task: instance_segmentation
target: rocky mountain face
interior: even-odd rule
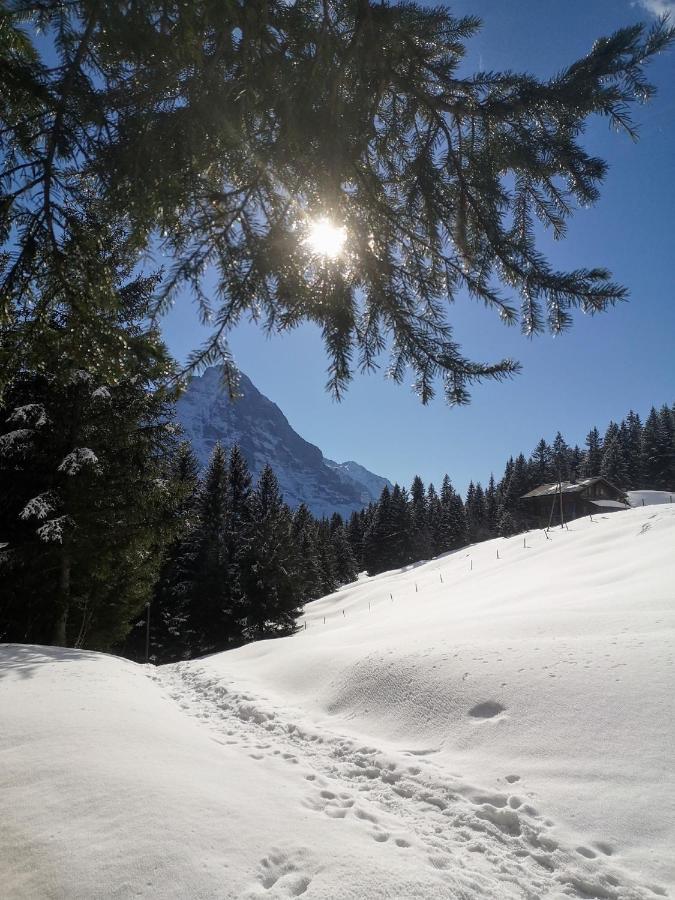
[[[201,464],[207,463],[216,442],[220,441],[224,446],[239,445],[246,458],[255,481],[268,462],[274,470],[286,501],[293,508],[304,502],[316,516],[329,516],[336,511],[346,517],[377,499],[388,480],[372,473],[354,461],[338,463],[325,459],[319,448],[306,441],[295,432],[277,405],[260,393],[250,380],[242,372],[239,398],[232,402],[223,386],[219,367],[210,367],[200,376],[192,378],[187,390],[177,403],[177,417]]]

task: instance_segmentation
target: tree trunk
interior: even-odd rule
[[[61,559],[61,564],[59,584],[59,589],[58,616],[55,623],[52,640],[52,644],[56,646],[67,646],[66,633],[66,628],[68,616],[70,600],[70,586],[71,564],[69,549],[65,548],[64,549]]]

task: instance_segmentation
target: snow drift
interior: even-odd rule
[[[310,605],[300,634],[157,670],[94,653],[19,646],[1,648],[0,882],[12,897],[101,897],[532,898],[547,897],[652,898],[667,895],[674,883],[675,812],[673,803],[675,508],[668,503],[573,522],[564,530],[490,541],[399,572],[366,578]]]

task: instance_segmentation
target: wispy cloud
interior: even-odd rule
[[[656,16],[660,16],[668,14],[675,20],[675,0],[638,0],[638,2],[632,5],[638,5]]]

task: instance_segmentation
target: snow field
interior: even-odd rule
[[[632,900],[667,896],[674,886],[675,825],[673,778],[675,509],[663,504],[574,522],[565,530],[490,541],[399,572],[361,580],[307,607],[307,629],[290,638],[263,642],[201,660],[153,669],[98,654],[14,645],[0,649],[0,881],[11,897],[444,898],[537,898],[592,897]]]
[[[656,505],[667,503],[675,503],[675,492],[661,491],[644,490],[642,491],[628,491],[627,493],[629,504],[633,507]]]

